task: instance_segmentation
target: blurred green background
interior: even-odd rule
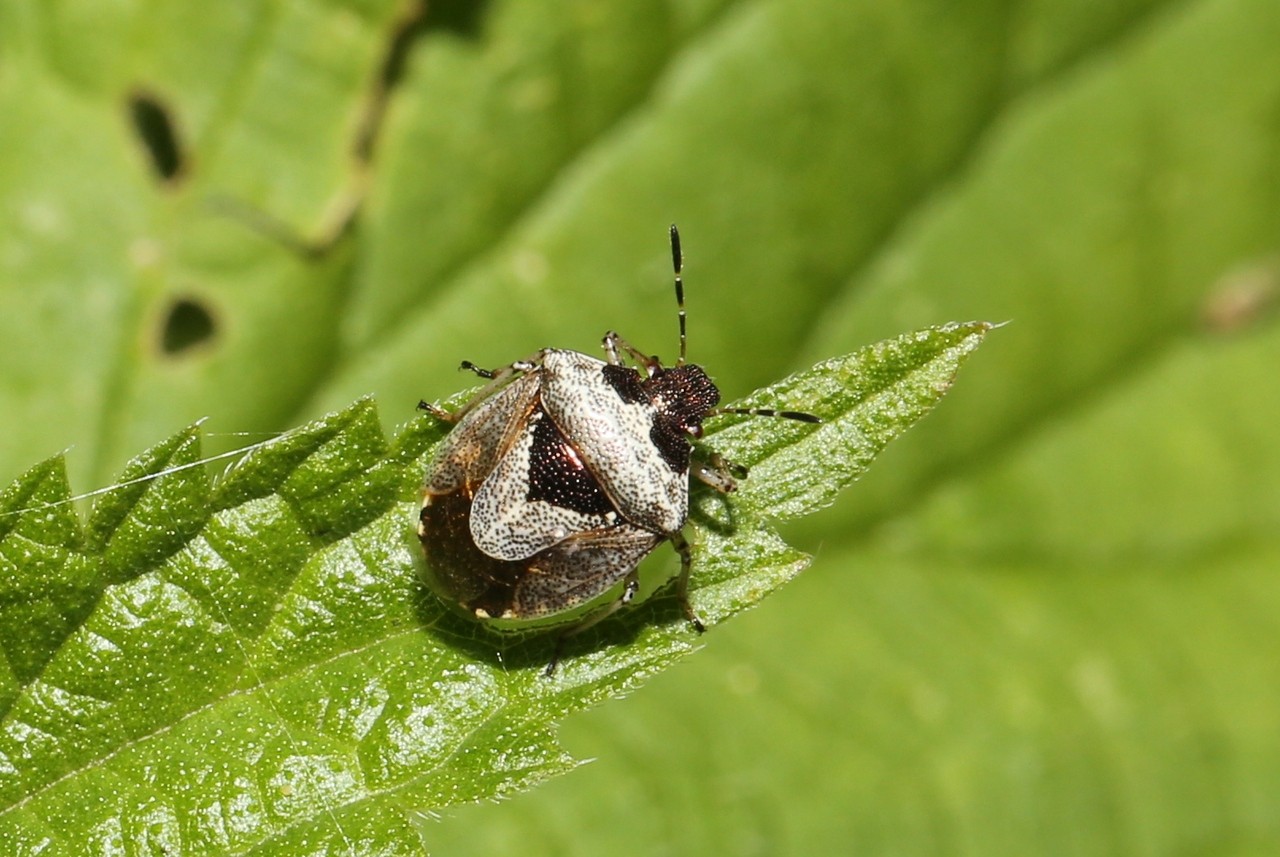
[[[838,505],[786,533],[817,557],[811,570],[759,610],[705,636],[705,649],[625,700],[571,719],[561,733],[570,751],[595,763],[503,804],[461,808],[422,825],[435,854],[1029,854],[1247,855],[1280,853],[1280,325],[1280,5],[1273,0],[999,2],[995,0],[499,0],[408,5],[390,0],[300,0],[198,4],[135,0],[0,4],[0,407],[7,416],[0,479],[66,448],[75,489],[102,487],[128,457],[204,415],[216,452],[375,393],[388,428],[408,420],[419,397],[440,398],[470,384],[457,362],[500,365],[547,344],[593,352],[609,327],[664,357],[676,349],[665,227],[677,221],[685,239],[691,358],[707,365],[730,400],[792,370],[905,330],[956,319],[1012,320],[970,361],[939,411],[889,450]]]

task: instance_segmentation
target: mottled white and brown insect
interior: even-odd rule
[[[688,514],[690,473],[722,492],[735,490],[734,468],[716,456],[704,462],[692,457],[692,439],[701,437],[703,420],[718,413],[743,413],[818,422],[812,415],[792,411],[716,409],[721,394],[701,366],[686,362],[686,331],[679,236],[674,224],[670,231],[680,332],[679,360],[669,367],[633,348],[612,330],[603,338],[606,362],[574,351],[547,348],[526,359],[492,371],[461,364],[490,382],[454,413],[421,402],[419,406],[456,425],[436,453],[426,475],[418,532],[427,556],[429,583],[437,593],[481,620],[538,621],[586,605],[623,581],[619,596],[567,627],[566,635],[584,629],[628,603],[638,590],[637,564],[661,542],[670,540],[682,559],[677,589],[687,618],[700,631],[703,627],[686,598],[692,551],[682,532]]]

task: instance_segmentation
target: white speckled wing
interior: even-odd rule
[[[611,528],[575,534],[532,560],[528,573],[520,582],[513,597],[513,609],[518,615],[535,616],[573,608],[602,594],[633,571],[641,560],[664,538],[660,535],[626,524],[620,524]]]
[[[548,418],[536,411],[522,433],[501,457],[475,496],[471,509],[469,526],[475,546],[494,559],[513,561],[523,560],[576,534],[612,525],[617,519],[616,513],[588,514],[529,498],[530,457],[537,420]]]
[[[445,494],[461,489],[469,495],[486,478],[513,440],[525,427],[525,421],[535,404],[541,378],[540,370],[535,370],[516,378],[473,408],[446,437],[427,472],[424,489],[427,494]]]

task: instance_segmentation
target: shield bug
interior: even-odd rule
[[[676,587],[686,616],[698,631],[704,628],[686,597],[693,553],[682,531],[688,515],[690,474],[722,492],[731,492],[742,472],[714,454],[704,461],[693,456],[692,440],[701,437],[703,420],[716,414],[737,413],[818,422],[812,414],[766,409],[719,409],[719,391],[701,366],[686,361],[686,328],[679,233],[673,224],[670,234],[679,325],[679,359],[670,367],[636,349],[611,330],[603,339],[606,361],[569,350],[546,348],[528,358],[491,371],[461,363],[489,383],[453,413],[424,402],[418,405],[454,425],[427,470],[418,532],[427,557],[428,582],[439,595],[482,620],[495,620],[506,626],[553,618],[596,600],[621,582],[621,594],[597,610],[575,618],[560,638],[585,629],[631,601],[638,589],[637,564],[661,542],[670,540],[682,560]]]

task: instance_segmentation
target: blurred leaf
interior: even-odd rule
[[[190,4],[63,0],[55,4],[0,3],[0,397],[9,421],[0,467],[7,477],[66,448],[73,484],[104,484],[128,456],[207,414],[213,449],[244,442],[218,433],[281,430],[373,392],[392,423],[459,388],[458,360],[496,366],[550,344],[593,352],[607,329],[668,357],[676,344],[663,230],[676,220],[685,238],[690,350],[730,399],[831,355],[949,318],[1012,320],[940,410],[896,445],[835,505],[784,529],[817,566],[760,610],[705,637],[706,650],[621,704],[570,719],[565,746],[601,762],[517,799],[426,827],[441,852],[666,853],[1273,853],[1280,849],[1274,764],[1280,715],[1265,654],[1277,648],[1275,535],[1280,529],[1272,383],[1280,246],[1280,7],[1271,0],[1072,0],[1017,5],[1003,0],[680,0],[432,2],[418,26],[392,1]],[[6,606],[0,624],[23,641],[0,678],[10,699],[97,595],[88,572],[69,567],[40,600]],[[130,110],[144,96],[170,116],[183,157],[176,177],[159,178]],[[402,46],[369,163],[351,156],[395,45]],[[325,255],[296,255],[260,230],[277,220],[307,243],[333,236],[353,204],[359,216]],[[22,489],[39,498],[64,479],[53,465]],[[62,570],[76,555],[54,544],[40,561]]]

